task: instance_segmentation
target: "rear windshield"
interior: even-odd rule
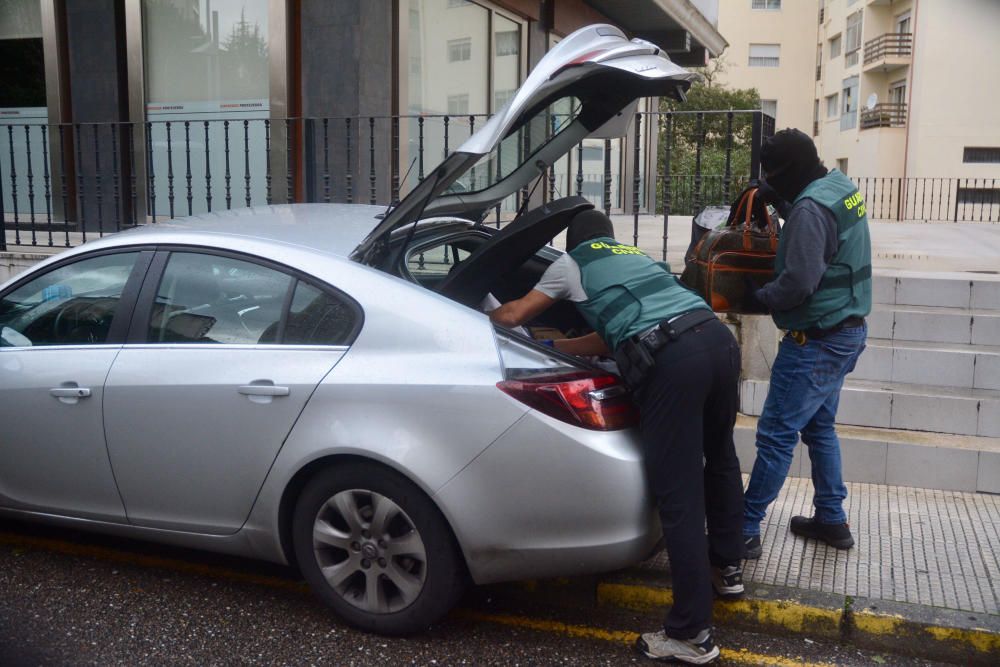
[[[488,188],[503,180],[524,163],[530,160],[533,155],[556,136],[566,129],[579,116],[582,105],[579,99],[572,97],[565,97],[557,100],[540,111],[527,123],[505,138],[489,153],[485,155],[469,170],[448,188],[447,193],[456,194],[477,192]]]

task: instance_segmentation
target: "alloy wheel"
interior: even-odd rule
[[[367,612],[383,614],[402,610],[414,602],[423,590],[427,571],[427,558],[424,543],[413,522],[400,506],[386,496],[368,490],[352,489],[338,492],[320,507],[313,524],[313,550],[321,572],[329,585],[348,603]]]

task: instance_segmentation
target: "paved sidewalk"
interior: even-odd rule
[[[924,605],[993,615],[1000,613],[1000,495],[943,491],[870,484],[848,483],[847,513],[856,544],[850,551],[839,551],[816,541],[799,539],[787,531],[792,515],[811,515],[812,486],[810,480],[789,478],[762,525],[763,555],[758,561],[746,561],[745,578],[748,582]],[[668,569],[666,553],[662,552],[641,566],[645,569]]]

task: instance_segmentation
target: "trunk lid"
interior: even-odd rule
[[[588,136],[600,138],[622,136],[632,119],[638,97],[669,96],[680,100],[697,75],[677,66],[654,44],[638,39],[628,40],[619,29],[609,25],[591,25],[572,33],[546,54],[537,65],[511,100],[473,135],[417,185],[363,240],[352,253],[352,259],[374,265],[380,263],[387,252],[389,233],[423,215],[461,215],[469,219],[480,219],[490,208],[530,182]]]

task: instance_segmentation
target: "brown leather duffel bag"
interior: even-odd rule
[[[750,306],[744,303],[748,282],[758,287],[773,279],[778,237],[777,226],[764,202],[760,199],[756,188],[747,188],[732,208],[727,223],[707,232],[685,257],[685,269],[680,280],[701,295],[715,312],[757,314],[765,312],[759,305]]]

